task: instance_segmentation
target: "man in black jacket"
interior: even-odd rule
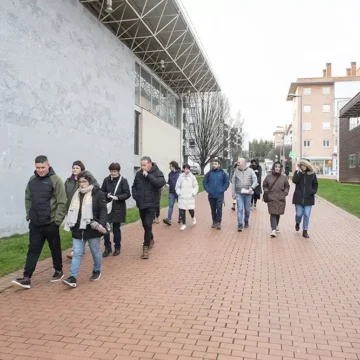
[[[132,189],[132,195],[138,207],[144,231],[143,253],[142,258],[147,260],[149,257],[149,249],[153,247],[154,242],[152,228],[153,221],[156,210],[160,203],[160,193],[159,191],[166,183],[164,176],[157,166],[150,158],[145,156],[141,160],[141,169],[136,173]]]
[[[296,231],[300,231],[300,225],[302,218],[304,218],[303,227],[303,238],[309,238],[308,231],[309,221],[312,207],[315,202],[315,195],[318,188],[318,184],[317,177],[315,173],[314,168],[310,162],[304,159],[299,162],[298,166],[298,170],[294,172],[293,178],[293,182],[296,186],[295,191],[293,197],[293,203],[296,208],[296,225],[295,227]]]
[[[50,282],[55,282],[59,281],[63,278],[61,242],[59,232],[59,228],[65,218],[67,198],[64,185],[62,181],[55,173],[46,156],[41,155],[35,158],[35,173],[30,179],[27,185],[25,193],[25,197],[26,219],[29,223],[29,245],[23,277],[12,281],[13,284],[27,289],[31,288],[31,278],[36,266],[46,240],[48,242],[52,255],[53,265],[55,272]]]

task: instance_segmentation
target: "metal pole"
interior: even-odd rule
[[[300,161],[302,158],[302,154],[303,142],[302,138],[303,132],[303,114],[302,116],[303,108],[302,99],[302,95],[299,95],[300,99]]]

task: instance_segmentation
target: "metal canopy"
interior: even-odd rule
[[[134,54],[171,88],[175,93],[220,91],[220,87],[205,54],[185,18],[185,14],[181,11],[176,0],[112,0],[112,13],[106,13],[107,0],[78,0],[122,41],[132,50]]]
[[[359,93],[349,101],[340,111],[340,118],[355,118],[360,117],[360,93]]]

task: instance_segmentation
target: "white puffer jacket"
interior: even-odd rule
[[[186,210],[191,210],[195,209],[195,197],[198,192],[199,188],[197,180],[195,176],[191,173],[188,174],[182,173],[179,177],[176,184],[176,192],[178,195],[178,205],[179,209]]]

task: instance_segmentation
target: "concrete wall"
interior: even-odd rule
[[[167,177],[170,161],[175,160],[180,164],[181,151],[180,130],[158,118],[146,110],[142,109],[141,126],[142,130],[141,149],[143,156],[150,156],[154,162],[158,164],[159,168],[163,171],[165,176]]]
[[[121,162],[123,173],[132,184],[133,178],[134,84],[134,58],[132,53],[91,14],[76,0],[44,0],[40,1],[2,0],[0,4],[0,124],[1,128],[0,137],[0,237],[27,231],[24,207],[24,189],[34,169],[34,158],[41,153],[47,155],[56,172],[64,179],[71,174],[72,161],[80,158],[100,182],[108,173],[107,166],[114,161]]]

